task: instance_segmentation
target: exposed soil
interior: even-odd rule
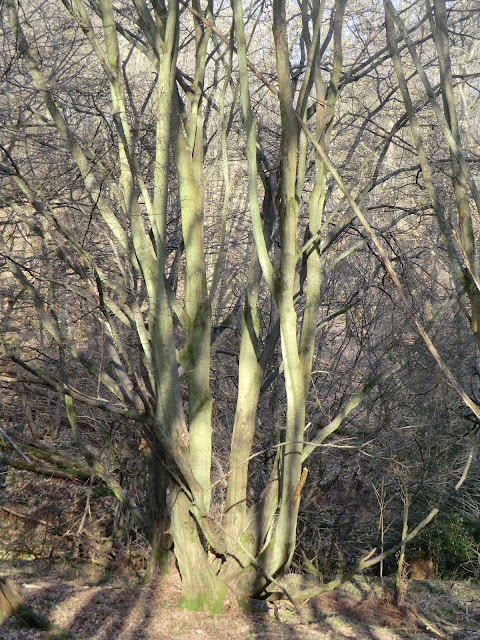
[[[254,638],[260,640],[311,640],[315,639],[348,640],[408,640],[437,637],[474,640],[480,637],[480,585],[458,582],[427,581],[411,582],[407,606],[400,611],[393,606],[376,579],[360,578],[338,591],[316,597],[302,607],[303,621],[287,603],[253,606],[250,611],[235,607],[221,614],[185,611],[175,607],[180,594],[180,581],[175,576],[159,580],[147,586],[140,585],[126,575],[104,574],[86,567],[63,567],[37,562],[10,564],[3,562],[0,566],[0,575],[12,575],[23,595],[25,603],[48,618],[56,630],[47,632],[19,628],[16,619],[7,619],[0,626],[0,640],[49,640],[56,638],[79,640],[163,640],[177,638],[188,640],[199,639],[232,640]],[[289,588],[295,587],[295,577],[290,577]]]

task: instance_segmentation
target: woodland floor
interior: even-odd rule
[[[0,626],[0,640],[68,640],[163,640],[177,638],[184,640],[202,639],[229,640],[251,639],[266,640],[312,640],[316,639],[347,640],[399,640],[437,638],[472,640],[480,638],[480,584],[432,580],[411,582],[407,599],[408,604],[403,614],[392,606],[383,595],[378,579],[361,577],[336,592],[319,596],[302,606],[303,622],[288,604],[270,605],[263,611],[248,611],[238,608],[219,614],[179,610],[176,605],[180,592],[179,580],[170,577],[144,587],[126,575],[104,574],[87,567],[49,565],[44,562],[4,562],[0,563],[0,575],[9,575],[15,580],[25,599],[25,603],[45,615],[57,631],[43,632],[19,628],[15,620],[7,619]],[[292,589],[301,586],[302,576],[288,576],[288,586]]]

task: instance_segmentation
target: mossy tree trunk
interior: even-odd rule
[[[305,154],[305,136],[299,141],[299,132],[293,100],[293,89],[291,81],[285,2],[273,2],[273,26],[282,132],[278,158],[280,169],[276,205],[279,222],[280,252],[277,266],[272,266],[260,217],[260,210],[256,188],[257,162],[255,147],[255,133],[247,75],[246,45],[242,5],[240,1],[233,1],[235,31],[239,63],[242,104],[246,128],[247,142],[246,152],[249,174],[249,199],[259,265],[276,303],[279,314],[281,341],[287,399],[287,420],[284,445],[280,448],[275,473],[262,503],[265,512],[258,519],[263,523],[271,523],[269,516],[280,505],[276,525],[268,545],[261,552],[258,561],[266,573],[278,575],[287,570],[292,558],[296,537],[296,526],[299,503],[297,492],[302,472],[302,457],[305,421],[305,398],[309,388],[318,313],[321,270],[319,243],[314,246],[307,261],[307,303],[304,309],[301,344],[297,336],[298,318],[294,302],[298,291],[297,268],[299,253],[297,241],[299,202],[303,189],[305,164],[303,154],[297,162],[299,150]],[[324,127],[325,111],[317,106],[317,125],[326,141],[330,135],[342,64],[341,50],[343,15],[346,1],[336,2],[335,27],[335,62],[331,80],[329,103],[326,111],[329,121]],[[246,484],[236,473],[234,487],[229,488],[229,507],[235,515],[233,532],[237,533],[243,546],[258,550],[267,532],[256,523],[256,532],[247,526],[240,537],[241,523],[246,520],[242,505],[246,497]],[[255,313],[246,307],[250,314],[244,320],[245,352],[245,362],[251,361],[240,383],[250,389],[252,407],[256,407],[255,376],[260,371],[255,356]],[[298,106],[302,115],[306,114],[305,96],[314,78],[319,96],[325,90],[319,73],[319,59],[317,53],[319,28],[324,4],[315,13],[314,42],[310,44],[308,55],[308,72]],[[310,231],[312,238],[320,233],[323,208],[326,173],[321,158],[317,156],[316,186],[310,200]],[[238,575],[237,584],[241,589],[255,591],[262,583],[262,576],[251,567]],[[237,410],[235,426],[245,434],[246,443],[253,419],[243,415],[248,409]],[[304,31],[309,34],[308,20],[304,22]],[[253,295],[247,302],[257,302]],[[235,451],[233,462],[239,458]],[[231,470],[236,469],[231,459]]]
[[[171,549],[172,539],[169,533],[170,519],[167,498],[167,492],[169,484],[169,477],[163,459],[163,452],[157,448],[153,453],[149,446],[146,455],[149,467],[148,500],[148,523],[151,551],[144,579],[146,583],[158,573],[166,573],[173,566]]]
[[[0,611],[3,617],[8,617],[20,607],[22,603],[22,597],[11,579],[7,577],[0,577]]]
[[[41,630],[46,630],[50,628],[48,620],[23,604],[23,599],[13,581],[7,577],[0,577],[0,623],[3,618],[14,615],[18,618],[22,625]]]
[[[171,531],[174,542],[175,555],[178,563],[182,579],[182,594],[178,605],[190,609],[207,608],[213,612],[218,612],[223,608],[227,594],[227,588],[225,583],[216,576],[213,565],[209,563],[207,555],[199,536],[198,525],[191,513],[191,503],[182,490],[177,488],[172,495],[172,516]]]

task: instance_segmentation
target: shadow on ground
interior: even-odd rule
[[[176,608],[181,586],[178,575],[156,580],[146,586],[117,574],[105,574],[102,581],[80,573],[78,569],[53,567],[43,564],[32,563],[20,568],[0,566],[0,575],[10,574],[24,595],[25,603],[49,619],[54,627],[54,631],[44,632],[16,628],[11,619],[0,624],[0,640],[68,640],[165,640],[171,639],[192,640],[412,640],[421,640],[433,637],[433,629],[420,628],[415,621],[422,620],[432,623],[437,633],[449,638],[480,639],[480,585],[437,581],[412,583],[409,592],[410,612],[419,612],[417,617],[403,613],[392,606],[377,579],[361,577],[339,590],[313,598],[302,607],[303,619],[299,618],[290,603],[283,601],[274,604],[264,604],[249,610],[234,608],[216,616],[206,611],[190,612]],[[304,586],[300,577],[297,588]]]

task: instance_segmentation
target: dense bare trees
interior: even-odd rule
[[[404,7],[390,3],[326,2],[191,3],[136,0],[57,0],[25,6],[15,0],[4,2],[2,178],[2,287],[5,293],[3,351],[29,375],[62,396],[76,447],[93,474],[102,479],[151,541],[150,573],[166,563],[171,545],[183,580],[182,603],[189,607],[221,607],[229,590],[239,596],[260,594],[290,567],[295,550],[302,489],[312,499],[320,483],[321,449],[344,429],[343,445],[362,450],[362,441],[370,441],[370,456],[390,438],[389,458],[402,446],[400,416],[390,414],[398,386],[413,405],[427,377],[443,376],[477,420],[480,412],[452,343],[439,347],[430,334],[452,324],[452,309],[456,303],[470,322],[457,333],[471,348],[471,366],[476,367],[479,282],[476,243],[478,208],[474,152],[464,138],[476,121],[476,34],[468,4],[416,3]],[[137,438],[151,484],[138,502],[128,478],[121,480],[82,435],[77,414],[80,405],[121,418],[124,438]],[[408,363],[419,377],[418,387],[409,386],[400,371]],[[459,70],[452,67],[451,46],[464,47]],[[450,23],[462,31],[458,42],[451,44]],[[372,389],[378,401],[360,414]],[[381,560],[376,556],[355,564],[357,570]],[[452,427],[460,437],[466,430],[459,419]],[[62,52],[58,63],[51,50]]]

